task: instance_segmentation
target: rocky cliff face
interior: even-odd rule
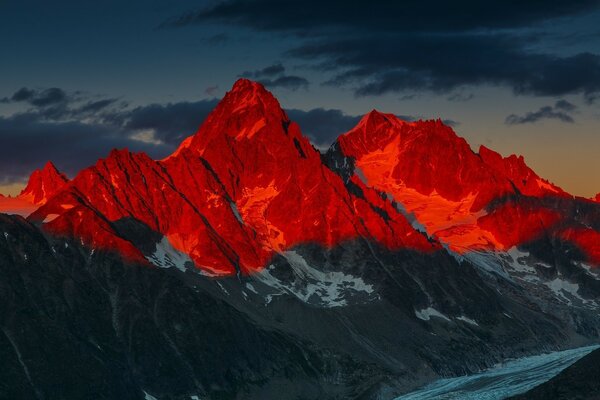
[[[574,203],[583,208],[588,206],[589,200],[574,198],[556,186],[541,178],[526,165],[522,157],[512,156],[504,158],[497,153],[482,146],[477,153],[473,152],[468,143],[440,121],[427,121],[405,122],[392,115],[372,111],[353,129],[339,138],[329,151],[329,159],[347,160],[344,164],[353,166],[347,173],[348,179],[354,182],[360,180],[395,202],[418,222],[433,237],[448,245],[454,251],[460,253],[482,250],[506,250],[535,240],[549,234],[573,243],[585,253],[584,260],[597,265],[600,260],[596,255],[596,246],[590,246],[586,236],[598,233],[571,215],[565,215],[562,209],[552,207],[550,203],[563,200],[561,204]]]
[[[442,251],[428,255],[414,250],[391,251],[368,241],[354,241],[328,250],[319,245],[302,245],[274,257],[266,269],[246,277],[209,278],[191,270],[124,263],[119,255],[84,247],[79,241],[50,237],[21,217],[0,217],[0,268],[3,278],[0,287],[2,296],[0,350],[7,366],[1,373],[0,398],[98,398],[144,399],[147,393],[157,398],[268,398],[390,398],[434,377],[470,373],[502,360],[583,340],[586,332],[578,333],[566,322],[529,305],[526,294],[505,283],[496,288],[469,263],[460,263]],[[122,220],[117,224],[120,234],[144,241],[156,234],[133,220]],[[587,326],[597,326],[597,321],[590,319]]]
[[[63,190],[31,215],[30,220],[44,223],[45,228],[54,234],[79,237],[90,246],[107,249],[117,249],[131,260],[142,260],[140,252],[121,238],[111,225],[120,218],[133,217],[163,235],[167,244],[190,257],[196,267],[210,274],[223,275],[248,274],[261,269],[273,255],[300,243],[315,242],[330,246],[359,237],[373,238],[390,248],[415,248],[428,253],[440,247],[412,228],[403,216],[377,195],[359,196],[347,190],[341,178],[322,163],[320,154],[301,133],[297,125],[289,120],[273,96],[260,85],[246,80],[240,80],[213,111],[195,135],[186,140],[173,155],[162,161],[154,161],[144,154],[133,154],[126,150],[115,151],[92,167],[83,171]]]
[[[52,162],[48,162],[42,169],[34,171],[30,177],[27,185],[19,195],[15,197],[7,197],[0,195],[0,212],[21,215],[29,215],[42,205],[49,199],[66,186],[68,180],[66,176],[58,171]]]
[[[257,83],[240,79],[196,132],[165,160],[154,160],[144,154],[117,149],[69,181],[50,164],[34,175],[20,199],[30,204],[23,217],[0,215],[0,327],[0,352],[9,367],[0,372],[0,398],[214,398],[387,399],[434,378],[475,372],[505,359],[597,340],[600,333],[599,303],[600,293],[600,204],[573,197],[536,175],[519,156],[504,157],[483,147],[476,153],[448,127],[437,121],[405,122],[389,114],[370,112],[354,129],[339,138],[327,154],[320,154],[287,116],[275,98]]]

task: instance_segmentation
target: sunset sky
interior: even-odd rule
[[[481,143],[505,155],[520,153],[537,173],[576,195],[591,197],[600,191],[600,6],[598,1],[471,1],[457,2],[435,1],[208,1],[59,1],[0,0],[0,193],[17,194],[32,171],[51,160],[70,177],[116,147],[148,152],[152,157],[164,157],[193,132],[237,78],[244,76],[265,83],[317,147],[326,148],[337,136],[352,127],[361,115],[374,108],[408,118],[442,118],[469,141],[475,152]]]

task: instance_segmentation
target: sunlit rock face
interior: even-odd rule
[[[272,95],[259,84],[240,79],[197,131],[170,156],[160,161],[128,150],[116,150],[69,181],[51,165],[34,175],[21,197],[0,199],[28,205],[15,216],[0,215],[1,320],[0,351],[7,367],[0,371],[0,382],[16,381],[15,387],[0,386],[0,398],[228,398],[388,399],[439,377],[472,374],[504,360],[577,345],[600,336],[600,271],[597,267],[600,205],[590,199],[576,199],[540,178],[516,156],[505,158],[483,147],[476,153],[448,127],[437,121],[404,122],[392,115],[372,112],[323,154],[316,151]]]
[[[0,212],[4,213],[21,215],[26,216],[30,214],[63,188],[68,182],[66,176],[58,171],[52,162],[48,162],[42,169],[34,171],[30,177],[27,185],[19,195],[15,197],[7,197],[0,195]]]
[[[263,269],[272,257],[303,243],[318,243],[328,248],[360,237],[392,249],[413,249],[427,253],[447,247],[454,253],[465,254],[477,251],[503,251],[547,238],[575,246],[579,260],[594,266],[600,264],[598,202],[574,197],[536,175],[519,156],[504,157],[482,146],[478,153],[440,121],[403,121],[393,115],[371,111],[352,130],[340,137],[325,156],[319,153],[302,134],[298,125],[290,120],[277,101],[261,84],[240,78],[194,134],[186,139],[170,157],[155,161],[143,153],[116,150],[79,174],[70,182],[51,164],[33,174],[26,189],[16,198],[0,198],[0,210],[25,215],[53,234],[77,238],[91,247],[118,251],[127,261],[148,262],[152,257],[119,232],[114,223],[124,218],[133,218],[160,235],[161,246],[188,258],[195,267],[211,275],[249,274]]]
[[[301,243],[317,242],[327,247],[359,237],[372,239],[390,248],[412,248],[427,252],[436,251],[439,246],[411,227],[406,218],[372,190],[363,186],[361,196],[349,192],[341,178],[322,163],[320,154],[300,132],[299,126],[289,120],[275,98],[259,84],[246,80],[239,80],[193,136],[184,141],[178,150],[164,160],[156,161],[143,154],[134,154],[126,150],[114,151],[106,158],[80,173],[69,186],[31,215],[31,220],[44,222],[47,230],[56,234],[75,235],[93,247],[116,249],[132,260],[144,260],[142,254],[116,231],[112,223],[126,217],[133,217],[164,236],[173,248],[188,255],[197,268],[216,275],[247,273],[262,269],[273,255]]]
[[[458,137],[451,128],[439,121],[403,121],[393,115],[372,111],[353,129],[339,138],[329,151],[330,158],[348,157],[346,163],[353,166],[348,178],[355,182],[360,181],[384,194],[406,212],[430,235],[460,254],[475,251],[502,251],[537,240],[547,235],[571,242],[585,253],[584,259],[595,264],[600,263],[597,252],[600,246],[591,243],[598,232],[598,210],[589,200],[573,197],[558,187],[540,177],[526,165],[523,158],[512,155],[505,158],[482,145],[476,154],[463,138]],[[588,220],[593,220],[595,225],[590,225]]]

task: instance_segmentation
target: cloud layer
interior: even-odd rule
[[[22,102],[31,106],[25,110],[0,118],[0,135],[3,144],[0,148],[0,168],[3,172],[0,185],[24,181],[34,169],[41,167],[46,161],[51,160],[64,172],[71,176],[105,156],[114,148],[127,148],[134,152],[142,151],[159,160],[173,152],[186,137],[195,133],[208,114],[218,104],[218,99],[148,105],[131,107],[125,102],[112,98],[97,98],[77,92],[71,93],[58,89],[60,96],[48,96],[48,90],[31,90],[25,88],[6,98],[6,102]],[[290,118],[298,123],[303,131],[317,147],[325,149],[341,134],[351,129],[360,120],[360,116],[346,115],[342,110],[317,108],[308,111],[293,109],[287,111]],[[404,119],[414,119],[405,115]],[[27,91],[27,96],[20,96]]]
[[[484,2],[471,0],[459,2],[435,1],[386,1],[375,4],[365,1],[344,1],[336,0],[325,2],[291,0],[284,2],[273,0],[229,0],[215,3],[211,6],[190,12],[165,22],[163,27],[176,27],[214,22],[232,24],[259,31],[296,36],[296,41],[290,46],[287,56],[308,61],[331,76],[326,84],[351,87],[358,96],[379,95],[391,92],[426,91],[448,94],[466,86],[492,85],[510,88],[517,94],[540,96],[558,96],[580,93],[591,103],[600,91],[600,55],[589,52],[563,53],[545,50],[546,28],[534,29],[544,23],[599,11],[598,1],[542,1],[514,2],[496,1]],[[265,79],[273,86],[283,85],[283,81]],[[268,72],[268,68],[255,73]]]
[[[254,71],[245,71],[239,75],[239,76],[253,79],[261,83],[265,86],[271,88],[285,88],[290,90],[307,89],[309,85],[309,81],[305,78],[298,76],[285,74],[285,68],[280,62]]]
[[[571,103],[565,100],[559,100],[552,106],[545,106],[533,112],[529,112],[523,115],[510,114],[504,122],[509,125],[525,124],[530,123],[535,123],[541,120],[550,119],[558,120],[567,123],[574,123],[575,121],[572,115],[575,111],[577,107]]]
[[[8,116],[0,117],[0,135],[2,142],[0,149],[0,169],[3,173],[0,181],[1,185],[24,181],[32,170],[40,167],[48,160],[54,161],[60,169],[70,175],[93,163],[99,158],[104,157],[114,148],[128,148],[133,151],[144,151],[156,158],[161,158],[171,153],[186,136],[193,134],[200,124],[216,104],[217,99],[161,104],[151,104],[139,107],[131,107],[125,102],[112,98],[99,98],[78,92],[69,93],[59,88],[38,90],[22,88],[11,96],[2,99],[2,103],[22,103],[26,109]]]

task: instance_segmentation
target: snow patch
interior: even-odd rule
[[[148,393],[144,391],[144,396],[145,394],[144,400],[158,400],[158,399]]]
[[[157,243],[155,252],[151,255],[146,257],[151,263],[160,268],[170,268],[174,267],[182,271],[186,271],[186,264],[193,262],[188,255],[179,251],[174,248],[166,237],[163,237],[161,241]]]
[[[59,214],[48,214],[44,219],[42,222],[43,223],[47,223],[51,222],[60,216]]]
[[[489,273],[496,274],[510,280],[510,277],[504,269],[503,266],[504,264],[502,259],[497,252],[483,251],[470,251],[462,256],[476,266]]]
[[[223,292],[227,295],[229,295],[229,292],[227,290],[219,281],[215,281],[216,283]]]
[[[258,294],[257,290],[256,290],[252,284],[248,282],[245,286],[246,286],[247,289],[256,294]]]
[[[579,285],[570,282],[559,278],[553,280],[548,282],[543,283],[554,292],[558,297],[563,299],[569,304],[571,304],[571,298],[570,298],[564,294],[567,294],[574,297],[579,299],[585,303],[586,302],[578,293],[579,289]]]
[[[424,321],[428,321],[433,317],[435,317],[443,319],[447,321],[451,320],[446,316],[432,307],[429,307],[421,310],[415,310],[415,313],[416,317]]]
[[[368,180],[366,177],[364,173],[359,167],[355,167],[354,172],[364,184],[368,186]]]
[[[513,247],[505,253],[512,259],[509,262],[509,266],[514,270],[523,273],[532,274],[536,274],[536,270],[534,268],[527,264],[527,258],[531,255],[527,252],[520,251],[517,247]]]
[[[272,265],[254,275],[255,279],[264,284],[281,292],[290,294],[307,304],[316,305],[327,308],[347,306],[349,297],[358,294],[366,295],[370,299],[377,298],[373,286],[364,282],[361,278],[335,271],[331,272],[324,272],[311,267],[301,255],[294,251],[287,251],[282,254],[291,266],[295,279],[284,282],[280,280],[271,273],[274,269]],[[271,301],[275,294],[266,295],[267,304]]]
[[[475,326],[479,326],[479,325],[476,321],[465,316],[460,316],[455,319],[457,319]]]
[[[238,209],[236,204],[232,201],[231,200],[230,205],[231,209],[234,215],[239,222],[240,222],[243,226],[244,222]]]
[[[598,269],[594,268],[587,264],[583,263],[579,263],[579,266],[585,270],[587,275],[596,280],[600,280],[600,273]]]

